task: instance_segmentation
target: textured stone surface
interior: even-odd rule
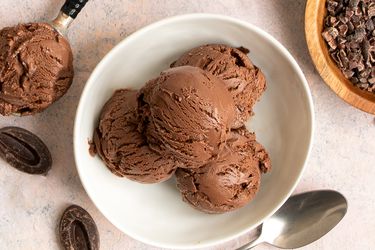
[[[313,95],[316,112],[316,124],[315,141],[311,157],[303,177],[295,192],[317,189],[335,189],[345,194],[349,202],[348,214],[342,222],[326,236],[304,249],[372,249],[375,245],[375,218],[374,214],[375,202],[375,121],[374,116],[359,111],[340,100],[324,83],[315,70],[309,56],[304,37],[304,0],[233,0],[213,1],[207,0],[193,1],[113,0],[99,1],[91,0],[70,29],[69,36],[75,57],[76,76],[72,87],[63,98],[42,114],[27,118],[4,117],[0,118],[0,126],[16,125],[27,128],[41,137],[50,148],[54,161],[54,165],[47,178],[27,175],[17,171],[0,159],[0,249],[60,249],[56,231],[59,218],[66,207],[71,203],[75,203],[87,209],[96,221],[100,232],[102,249],[155,249],[134,240],[119,231],[106,220],[90,201],[81,185],[74,165],[72,143],[73,120],[80,94],[90,73],[103,56],[124,37],[144,26],[168,16],[196,12],[206,12],[224,14],[242,19],[258,26],[267,31],[282,43],[297,60],[306,75]],[[64,1],[60,0],[39,1],[35,0],[1,0],[0,23],[1,27],[29,21],[48,20],[55,16]],[[212,249],[233,249],[246,241],[250,237],[246,235],[237,240],[218,246]],[[256,249],[275,249],[264,244]]]

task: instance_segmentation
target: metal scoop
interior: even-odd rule
[[[83,8],[88,1],[89,0],[67,0],[63,6],[62,7],[57,17],[51,22],[49,24],[53,27],[62,35],[66,35],[66,33],[70,25],[74,20]]]

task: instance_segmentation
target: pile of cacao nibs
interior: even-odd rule
[[[349,79],[355,86],[375,94],[375,0],[327,0],[326,4],[327,12],[324,22],[324,30],[322,35],[328,45],[330,54],[341,70],[345,77]]]

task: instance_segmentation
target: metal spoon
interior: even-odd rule
[[[88,1],[89,0],[66,0],[60,11],[58,15],[50,24],[53,27],[62,35],[66,34],[68,28]]]
[[[336,191],[326,190],[322,190],[303,193],[290,197],[280,209],[263,223],[259,228],[260,232],[259,236],[253,241],[236,250],[241,250],[250,249],[261,243],[267,243],[277,247],[286,249],[297,248],[307,245],[319,239],[327,233],[338,224],[345,215],[347,211],[347,202],[344,196]]]

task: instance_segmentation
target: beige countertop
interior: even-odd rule
[[[296,192],[318,189],[334,189],[340,191],[348,198],[349,210],[343,221],[327,235],[320,240],[304,248],[307,249],[375,249],[375,118],[348,105],[337,97],[324,83],[316,71],[309,56],[304,37],[304,0],[230,0],[216,1],[202,0],[196,1],[168,0],[91,0],[69,30],[69,36],[75,57],[75,77],[73,85],[64,97],[43,113],[32,117],[1,117],[0,126],[15,125],[26,128],[40,136],[50,148],[54,163],[48,177],[30,176],[17,171],[0,159],[0,249],[60,249],[57,234],[57,225],[63,210],[70,204],[75,203],[87,209],[96,221],[100,232],[102,249],[156,249],[136,241],[122,233],[109,223],[88,198],[80,182],[74,163],[72,141],[75,112],[81,92],[93,68],[108,51],[126,36],[144,26],[169,16],[197,12],[205,12],[223,14],[238,18],[254,24],[268,32],[283,44],[297,60],[308,80],[315,104],[316,126],[313,150],[306,170]],[[46,21],[54,17],[63,3],[63,0],[1,0],[0,17],[0,28],[14,25],[20,22]],[[233,249],[246,241],[250,237],[246,235],[238,239],[212,249]],[[263,245],[256,249],[274,249],[269,246]]]

